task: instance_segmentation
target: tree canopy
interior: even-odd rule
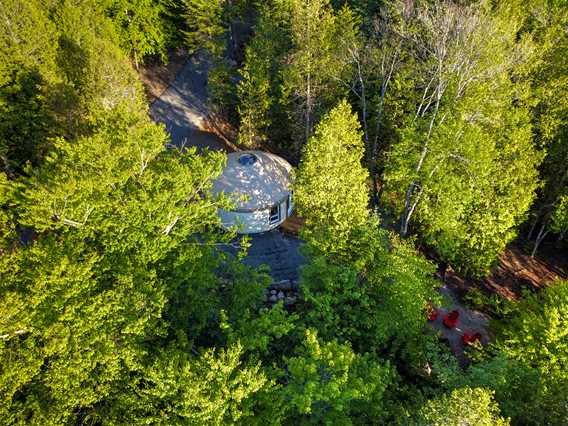
[[[552,0],[461,1],[275,0],[3,0],[0,6],[0,417],[4,424],[73,425],[171,424],[178,425],[402,424],[421,425],[563,425],[568,423],[568,281],[561,280],[524,291],[489,323],[488,343],[467,346],[457,357],[428,320],[433,307],[450,304],[442,273],[449,264],[466,284],[485,277],[511,242],[523,253],[565,255],[568,228],[567,31],[568,5]],[[211,188],[227,162],[224,152],[172,147],[166,127],[153,122],[138,71],[150,63],[165,64],[172,50],[184,47],[187,59],[204,61],[207,72],[207,109],[240,148],[266,150],[283,156],[293,164],[293,204],[304,223],[299,235],[303,265],[283,282],[265,266],[252,268],[242,261],[250,241],[222,228],[217,210],[234,208],[227,196],[213,196]],[[451,331],[459,341],[467,328]]]

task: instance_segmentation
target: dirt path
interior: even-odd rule
[[[207,62],[197,57],[191,57],[176,76],[174,81],[159,98],[152,103],[150,110],[151,117],[157,122],[164,123],[168,132],[171,136],[172,144],[179,147],[184,146],[194,146],[201,150],[205,149],[229,151],[229,147],[216,135],[207,131],[207,118],[209,114],[207,103],[207,78],[208,66]]]

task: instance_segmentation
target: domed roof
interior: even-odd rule
[[[222,192],[229,196],[234,200],[237,210],[256,210],[269,208],[285,198],[290,190],[290,172],[292,168],[288,162],[280,157],[270,153],[259,151],[242,151],[228,154],[226,167],[220,177],[213,182],[213,193],[218,194]],[[237,200],[243,196],[247,196],[246,201]]]

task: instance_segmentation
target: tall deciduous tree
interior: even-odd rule
[[[400,216],[400,234],[406,236],[414,216],[423,238],[437,250],[441,257],[465,271],[476,274],[485,273],[505,246],[515,235],[515,227],[523,221],[533,200],[537,183],[537,168],[541,157],[532,144],[525,85],[522,78],[523,66],[530,53],[530,44],[516,38],[516,21],[491,15],[487,7],[465,6],[446,1],[430,6],[417,7],[415,11],[415,30],[406,36],[415,57],[413,77],[415,81],[414,96],[408,100],[415,109],[398,131],[399,142],[395,143],[390,152],[384,178],[387,192]]]
[[[534,100],[532,111],[536,143],[544,148],[546,156],[540,169],[543,185],[538,192],[538,197],[532,211],[532,221],[528,234],[528,239],[534,239],[533,256],[537,251],[540,244],[549,233],[557,234],[559,241],[563,239],[568,227],[563,199],[568,195],[568,133],[568,77],[565,71],[568,66],[568,35],[565,27],[568,20],[568,8],[563,4],[538,0],[530,1],[521,7],[515,0],[511,0],[507,6],[512,10],[516,10],[524,23],[519,32],[520,36],[532,36],[538,47],[538,55],[530,74],[531,94]]]
[[[306,218],[306,225],[302,232],[305,239],[324,253],[340,255],[349,252],[348,239],[353,230],[366,224],[369,215],[368,206],[368,174],[361,164],[364,154],[364,145],[361,137],[360,126],[356,115],[346,101],[342,101],[321,119],[314,134],[305,147],[294,187],[298,213]]]
[[[306,330],[304,344],[297,351],[297,356],[286,359],[288,384],[283,391],[288,404],[292,420],[320,424],[325,421],[343,424],[350,422],[350,415],[357,415],[359,410],[365,412],[364,403],[375,399],[380,399],[391,378],[389,366],[372,360],[370,356],[355,354],[347,344],[341,344],[336,341],[325,342],[318,339],[316,330]]]
[[[507,426],[510,424],[508,419],[501,417],[498,404],[494,401],[492,392],[482,388],[473,388],[466,387],[452,391],[450,395],[446,395],[430,401],[421,409],[416,425],[425,426],[460,426],[466,424],[472,426]]]
[[[434,290],[436,283],[431,277],[433,273],[433,265],[416,252],[407,242],[400,241],[375,223],[370,223],[349,240],[352,258],[337,264],[321,256],[317,256],[303,269],[300,282],[306,302],[303,315],[307,324],[319,330],[321,336],[328,339],[337,337],[351,342],[358,351],[372,350],[378,352],[387,348],[393,351],[403,348],[410,360],[414,356],[406,348],[417,342],[423,331],[425,312],[429,303],[439,299]]]
[[[27,418],[43,424],[62,423],[96,413],[95,406],[118,391],[129,374],[140,369],[146,353],[145,345],[166,335],[167,325],[162,316],[166,311],[170,293],[168,286],[175,283],[170,257],[176,252],[184,259],[182,247],[199,247],[198,241],[189,242],[188,238],[218,222],[214,200],[207,195],[210,182],[221,170],[222,156],[214,154],[205,159],[190,153],[164,152],[166,136],[162,128],[149,123],[143,112],[138,116],[120,109],[101,117],[95,135],[72,142],[59,140],[43,166],[33,172],[19,212],[21,221],[37,233],[37,242],[2,256],[2,305],[1,336],[2,376],[1,387],[3,417],[15,422]],[[193,260],[204,258],[194,251]],[[186,279],[192,275],[186,265]]]
[[[117,394],[109,409],[105,411],[105,420],[120,423],[187,425],[216,425],[246,423],[255,415],[256,394],[269,389],[273,384],[268,380],[259,363],[244,364],[242,360],[243,348],[237,344],[226,349],[204,351],[197,356],[190,353],[188,349],[174,345],[163,350],[154,357],[152,363],[144,367],[143,375],[135,377],[123,393]]]
[[[295,115],[303,124],[303,142],[300,134],[296,135],[296,151],[308,140],[323,105],[328,106],[346,91],[339,81],[346,75],[351,75],[351,60],[347,48],[353,45],[353,41],[358,35],[358,22],[349,8],[345,7],[337,12],[334,11],[328,0],[291,0],[291,35],[293,46],[288,59],[289,63],[285,71],[285,85],[293,96],[292,101],[295,106]]]

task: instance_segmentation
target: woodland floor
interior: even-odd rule
[[[481,279],[464,279],[452,271],[448,271],[445,276],[446,285],[462,298],[470,289],[476,288],[487,294],[498,294],[510,300],[519,299],[524,289],[534,291],[544,288],[559,279],[568,279],[568,252],[564,249],[555,248],[555,242],[544,242],[534,258],[518,243],[512,245],[501,255],[499,264],[488,277]]]
[[[557,280],[568,278],[568,254],[566,250],[558,249],[553,242],[546,242],[541,245],[540,250],[534,258],[518,243],[512,245],[501,255],[499,263],[494,269],[490,275],[483,279],[474,279],[461,277],[451,269],[442,276],[438,272],[437,277],[443,282],[440,292],[445,295],[450,303],[449,307],[445,309],[440,309],[440,316],[430,324],[441,333],[441,338],[446,340],[462,367],[469,363],[461,337],[466,332],[470,333],[477,332],[481,333],[481,341],[483,345],[489,344],[491,331],[489,325],[491,317],[487,313],[467,308],[462,303],[463,298],[471,289],[478,289],[487,295],[498,294],[510,300],[518,300],[522,295],[523,290],[536,291],[545,287]],[[453,329],[449,329],[442,324],[442,318],[448,311],[456,309],[460,315],[459,325]]]

